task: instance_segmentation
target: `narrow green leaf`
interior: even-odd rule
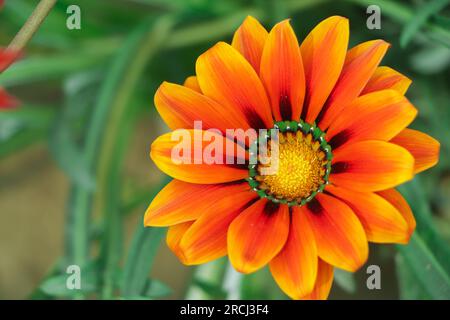
[[[450,280],[448,272],[450,270],[445,270],[427,246],[417,232],[411,238],[410,243],[406,246],[398,246],[398,250],[404,259],[406,264],[409,266],[416,281],[422,285],[425,290],[425,293],[434,299],[439,299],[446,300],[450,299]],[[401,273],[403,270],[399,270]]]
[[[400,24],[404,25],[410,23],[414,18],[414,11],[406,4],[404,4],[399,1],[377,0],[376,4],[382,9],[382,15],[390,18]],[[432,21],[426,21],[423,26],[424,26],[425,34],[431,39],[435,40],[439,40],[439,42],[448,46],[450,45],[450,30],[439,25],[438,25]],[[370,5],[374,5],[373,0],[346,0],[349,2],[357,4],[365,8]]]
[[[101,147],[98,170],[99,174],[99,185],[105,188],[99,188],[100,210],[105,216],[105,230],[101,246],[101,260],[103,267],[103,283],[102,294],[104,298],[112,298],[115,284],[112,277],[121,259],[122,247],[122,219],[120,198],[121,182],[121,170],[128,145],[128,139],[133,129],[138,109],[130,105],[130,100],[140,78],[147,64],[161,47],[174,22],[172,16],[163,16],[156,20],[150,19],[141,24],[130,36],[124,44],[115,61],[115,67],[122,72],[111,74],[112,80],[111,85],[117,87],[112,96],[104,97],[111,105],[105,105],[104,111],[110,109]],[[102,123],[105,119],[99,119]]]
[[[65,172],[67,176],[71,179],[72,183],[77,184],[86,189],[93,190],[95,186],[95,179],[90,171],[86,161],[81,152],[81,147],[77,141],[79,138],[79,131],[84,131],[84,127],[77,131],[77,123],[84,123],[85,114],[88,109],[94,102],[94,98],[97,92],[97,87],[96,85],[98,78],[97,72],[86,72],[88,73],[77,74],[67,79],[65,83],[65,103],[59,111],[50,134],[49,145],[51,153],[61,169]]]
[[[42,128],[47,127],[50,122],[54,119],[56,113],[55,108],[46,106],[38,105],[32,105],[27,104],[19,106],[19,108],[7,110],[2,110],[0,113],[0,123],[3,123],[5,121],[12,121],[20,123],[20,125],[25,126],[29,128]]]
[[[352,294],[356,292],[356,281],[353,273],[348,272],[337,268],[335,268],[334,275],[334,279],[337,285],[345,291]]]
[[[225,293],[222,285],[227,266],[227,258],[225,257],[196,267],[193,276],[191,284],[186,294],[186,299],[191,299],[195,300],[204,299],[213,299],[224,298]]]
[[[450,18],[448,17],[443,16],[439,15],[435,15],[433,18],[433,21],[438,25],[441,27],[448,29],[450,29]]]
[[[10,138],[6,141],[0,144],[0,158],[7,157],[15,152],[25,148],[37,142],[42,141],[47,137],[48,133],[48,129],[25,129],[27,130],[22,130]]]
[[[124,265],[123,278],[121,286],[122,296],[126,298],[130,298],[136,295],[148,295],[148,290],[151,288],[146,288],[146,285],[154,258],[166,231],[164,228],[146,228],[141,224],[139,224],[135,232],[130,246],[128,255]],[[145,202],[149,203],[170,179],[166,178],[145,193]],[[142,205],[142,201],[144,197],[140,196],[138,205]],[[122,210],[129,210],[128,207]],[[153,282],[158,280],[149,280]]]
[[[0,75],[0,86],[8,87],[10,86],[27,84],[44,80],[58,79],[68,74],[100,65],[110,57],[120,44],[120,39],[112,38],[114,39],[97,39],[95,47],[91,41],[80,45],[75,55],[73,52],[67,52],[42,56],[34,56],[20,60],[15,63]]]
[[[405,300],[426,300],[431,298],[426,292],[422,285],[416,278],[413,272],[410,267],[405,261],[405,260],[399,252],[395,257],[397,278],[398,278],[399,290],[400,299]]]
[[[410,182],[399,187],[399,190],[411,206],[417,222],[417,228],[416,232],[431,250],[436,258],[445,270],[450,270],[450,249],[446,241],[444,241],[437,231],[432,216],[431,209],[421,186],[422,185],[420,176],[416,176],[413,181]]]
[[[432,0],[423,3],[418,9],[417,7],[417,12],[404,27],[401,34],[400,39],[400,45],[405,48],[406,46],[418,31],[426,22],[431,16],[437,13],[447,6],[450,2],[450,0]]]
[[[268,267],[264,267],[266,268],[261,269],[254,273],[245,275],[243,277],[241,285],[241,297],[243,300],[254,299],[268,300],[277,299],[286,299],[287,297],[280,289],[277,285],[273,279],[271,275]]]
[[[450,52],[449,48],[437,45],[428,45],[411,55],[409,59],[410,63],[412,69],[422,74],[429,75],[437,74],[446,70],[450,65]]]
[[[206,294],[209,298],[210,299],[225,299],[227,295],[226,291],[223,289],[221,285],[216,283],[212,283],[208,281],[200,279],[194,279],[192,284],[196,286],[197,288],[202,290],[204,294]]]
[[[0,113],[0,158],[5,157],[34,143],[45,139],[49,131],[52,122],[55,117],[55,109],[53,108],[42,106],[38,106],[24,105],[19,108],[11,110],[5,110]]]
[[[172,289],[164,283],[158,280],[152,279],[153,280],[149,280],[149,282],[145,291],[145,296],[154,299],[165,297],[171,294],[172,293]]]
[[[166,231],[166,228],[146,228],[141,224],[139,224],[136,231],[131,244],[129,253],[125,263],[123,280],[122,285],[122,296],[127,297],[142,295],[142,296],[146,294],[146,279],[148,279],[150,270],[153,263],[154,258]]]
[[[95,263],[93,263],[86,267],[81,269],[80,278],[80,289],[69,289],[67,281],[70,281],[71,274],[68,274],[64,272],[45,279],[40,286],[40,290],[46,294],[55,297],[76,298],[80,293],[87,294],[95,292],[98,288],[99,279],[97,271],[97,267]]]

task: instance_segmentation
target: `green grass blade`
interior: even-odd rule
[[[410,268],[416,281],[422,285],[428,295],[434,299],[446,300],[450,299],[450,279],[448,273],[438,261],[432,252],[417,232],[411,238],[410,243],[406,246],[398,246],[398,250]],[[399,270],[401,273],[403,270]]]
[[[139,224],[136,231],[131,244],[130,249],[124,268],[124,274],[122,286],[122,296],[126,298],[137,296],[145,295],[145,289],[151,267],[158,248],[159,248],[161,241],[165,234],[166,230],[165,228],[146,228],[141,224]]]
[[[417,12],[404,27],[401,34],[400,39],[400,43],[402,47],[406,47],[406,46],[411,40],[418,31],[426,22],[431,16],[439,12],[449,4],[450,0],[432,0],[422,4],[418,9],[417,7]]]
[[[143,22],[123,45],[122,49],[116,59],[116,70],[122,70],[122,73],[115,73],[111,76],[117,83],[111,82],[111,87],[117,87],[116,91],[110,96],[104,98],[108,103],[107,107],[111,108],[104,134],[104,139],[101,146],[99,164],[99,195],[100,211],[105,214],[105,233],[102,239],[101,256],[101,262],[103,270],[103,279],[102,296],[107,299],[112,297],[115,285],[113,278],[121,258],[122,232],[122,218],[120,197],[121,191],[121,169],[128,145],[128,139],[133,127],[138,109],[131,107],[130,100],[145,67],[151,59],[159,50],[173,24],[173,17],[165,16],[155,21],[151,20]],[[93,126],[94,130],[98,127]]]
[[[334,278],[335,282],[340,288],[349,293],[352,294],[356,292],[356,281],[353,273],[348,272],[337,268],[335,268],[334,273]]]

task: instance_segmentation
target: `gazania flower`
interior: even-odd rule
[[[196,76],[189,77],[183,85],[163,83],[155,94],[155,105],[161,116],[172,130],[185,128],[193,136],[198,133],[193,121],[202,120],[203,129],[216,128],[215,140],[231,140],[224,132],[230,128],[279,129],[277,171],[269,175],[262,174],[266,163],[247,164],[199,163],[196,153],[189,164],[171,161],[171,152],[178,141],[172,141],[170,133],[161,136],[153,142],[150,155],[160,170],[174,178],[155,198],[146,211],[144,222],[146,226],[168,226],[167,243],[182,262],[188,265],[202,264],[227,254],[234,269],[248,274],[268,265],[275,280],[285,293],[294,299],[326,299],[331,288],[334,267],[354,272],[364,264],[368,256],[368,241],[378,243],[407,243],[415,227],[415,220],[407,203],[394,187],[411,179],[417,173],[431,167],[438,162],[439,142],[424,133],[407,128],[418,112],[404,95],[411,81],[390,67],[378,66],[390,45],[381,40],[364,42],[348,50],[349,28],[347,18],[334,16],[320,22],[300,44],[288,20],[280,22],[268,33],[255,18],[248,17],[235,33],[231,45],[221,41],[201,55],[196,62]],[[234,139],[235,150],[244,148],[247,153],[258,141],[244,142]],[[220,156],[226,158],[235,155],[225,148]]]

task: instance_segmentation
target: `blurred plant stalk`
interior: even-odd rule
[[[23,50],[23,49],[33,36],[36,32],[51,10],[56,3],[57,0],[41,0],[37,6],[23,26],[13,39],[9,45],[8,44],[7,50],[15,51],[19,52]]]

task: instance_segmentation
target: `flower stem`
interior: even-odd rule
[[[23,26],[20,30],[16,35],[9,45],[7,49],[13,51],[21,51],[26,45],[32,37],[51,10],[55,4],[57,0],[41,0],[37,6]]]

